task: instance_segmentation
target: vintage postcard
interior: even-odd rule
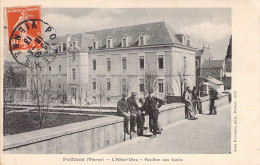
[[[224,2],[218,1],[162,1],[143,1],[138,2],[100,1],[94,2],[77,0],[79,1],[54,1],[23,1],[5,1],[1,2],[1,144],[1,164],[132,164],[260,164],[259,90],[259,1]]]

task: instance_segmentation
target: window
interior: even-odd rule
[[[107,97],[107,101],[110,102],[111,100],[111,98],[109,97]]]
[[[159,55],[158,58],[158,63],[159,69],[163,69],[164,67],[163,55]]]
[[[126,47],[127,46],[126,43],[126,38],[123,38],[122,41],[122,47]]]
[[[95,40],[93,43],[93,49],[97,49],[97,42]]]
[[[48,80],[48,86],[51,87],[51,80]]]
[[[73,79],[75,80],[76,78],[76,69],[74,68],[72,68]]]
[[[61,72],[61,65],[59,65],[59,72]]]
[[[140,57],[139,58],[139,63],[140,69],[144,69],[144,57],[142,56]]]
[[[127,69],[127,62],[126,57],[123,57],[122,59],[122,63],[123,69]]]
[[[200,66],[199,65],[199,61],[196,61],[196,67]]]
[[[111,88],[111,81],[109,77],[107,80],[107,90],[110,90]]]
[[[111,58],[107,58],[107,71],[110,71],[111,69]]]
[[[188,38],[187,42],[187,46],[190,46],[190,40]]]
[[[184,57],[184,70],[188,69],[187,68],[186,64],[187,65],[186,57]]]
[[[139,43],[140,47],[142,45],[144,45],[144,38],[145,37],[141,36],[139,38]]]
[[[61,78],[58,78],[58,85],[59,83],[58,87],[61,88]]]
[[[94,78],[92,82],[93,88],[93,90],[96,90],[96,79]]]
[[[66,45],[67,44],[63,43],[63,51],[66,51]]]
[[[62,50],[62,46],[58,46],[58,52],[61,52]]]
[[[71,92],[73,97],[76,98],[76,88],[71,88]]]
[[[49,67],[49,71],[51,71],[51,67]]]
[[[163,93],[164,89],[163,91],[163,79],[159,79],[158,82],[159,93]]]
[[[140,92],[144,92],[144,79],[140,79],[139,82],[139,88]]]
[[[93,59],[93,70],[96,70],[96,59]]]
[[[48,50],[50,54],[51,52],[52,54],[52,48],[50,46]]]
[[[75,52],[72,52],[72,59],[74,62],[76,57],[75,56]]]

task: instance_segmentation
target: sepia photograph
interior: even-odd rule
[[[3,154],[144,154],[231,154],[231,150],[232,52],[231,8],[44,8],[38,6],[5,7],[3,38],[4,43],[3,70]]]

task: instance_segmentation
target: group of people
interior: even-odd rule
[[[143,130],[148,129],[147,127],[144,127],[145,119],[145,115],[149,115],[149,127],[150,131],[153,135],[150,137],[152,138],[156,137],[157,134],[161,134],[162,128],[161,129],[158,122],[159,108],[164,104],[163,100],[153,96],[153,89],[148,89],[148,95],[143,102],[143,99],[139,99],[139,101],[143,106],[139,107],[136,101],[136,97],[137,93],[132,91],[130,98],[126,92],[122,93],[122,98],[117,103],[117,115],[124,117],[124,129],[125,133],[129,134],[132,132],[142,135]],[[185,118],[190,120],[194,120],[198,119],[196,116],[197,113],[202,114],[202,104],[199,96],[200,96],[199,92],[195,86],[192,91],[188,85],[184,93],[185,109]],[[217,91],[212,89],[209,94],[210,96],[210,111],[209,115],[217,115],[216,108],[214,104],[217,97]],[[137,124],[137,130],[135,129]]]
[[[149,128],[153,135],[150,137],[152,138],[156,137],[156,135],[161,133],[162,129],[159,126],[158,122],[159,108],[163,105],[164,101],[154,96],[153,95],[153,89],[149,89],[148,91],[148,95],[145,99],[145,101],[139,98],[139,102],[143,105],[139,108],[139,107],[136,101],[136,97],[137,93],[136,92],[132,92],[130,97],[128,97],[128,95],[125,91],[122,95],[122,99],[120,99],[117,103],[117,111],[118,115],[124,117],[124,128],[126,133],[130,135],[130,131],[139,134],[143,132],[143,130],[147,129],[147,127],[144,127],[145,117],[145,115],[149,115]],[[135,128],[137,124],[137,131]]]
[[[196,86],[193,87],[193,89],[192,91],[188,85],[184,93],[185,109],[185,118],[189,120],[197,120],[196,114],[199,112],[199,114],[202,114],[202,103],[200,97],[199,91],[198,91]],[[210,89],[209,93],[210,101],[210,110],[208,115],[216,115],[217,113],[216,108],[214,104],[215,104],[215,99],[216,101],[218,92],[214,89]]]

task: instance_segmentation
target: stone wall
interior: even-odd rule
[[[9,135],[4,137],[4,153],[9,154],[9,153],[16,154],[82,154],[89,153],[94,151],[117,143],[123,141],[123,118],[115,116],[109,116],[87,121],[81,122],[50,128],[28,132],[14,135]]]

